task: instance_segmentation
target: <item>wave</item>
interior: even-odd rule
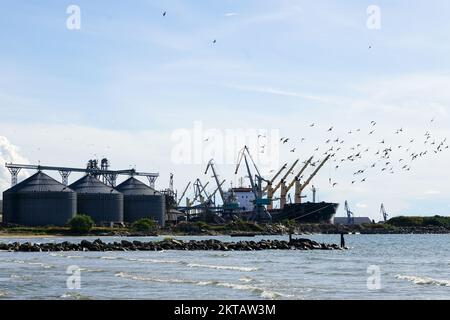
[[[0,298],[5,297],[9,296],[7,295],[9,294],[5,291],[0,291]]]
[[[69,292],[60,296],[60,298],[64,299],[79,300],[91,300],[92,298],[88,296],[83,295],[77,292]]]
[[[140,281],[164,283],[187,284],[202,286],[213,286],[220,287],[229,288],[233,290],[240,290],[247,291],[258,294],[261,298],[273,300],[281,298],[295,298],[295,296],[281,293],[273,291],[267,289],[245,284],[237,284],[224,282],[214,281],[200,281],[184,279],[177,279],[173,278],[169,279],[164,279],[148,277],[136,275],[129,274],[124,272],[120,272],[115,274],[116,277],[118,277]]]
[[[397,275],[395,276],[397,279],[406,280],[412,282],[415,284],[420,285],[430,285],[443,286],[450,287],[450,280],[445,280],[435,279],[428,277],[411,276],[403,275]]]
[[[247,277],[242,277],[244,278],[240,278],[239,281],[247,283],[254,281],[254,279]]]
[[[84,268],[80,268],[80,271],[86,272],[90,272],[94,273],[95,272],[104,272],[107,270],[101,269],[94,269]]]
[[[45,268],[43,269],[47,269],[56,268],[54,267],[56,266],[47,264],[40,262],[34,262],[22,260],[12,259],[6,259],[8,260],[3,260],[3,262],[7,262],[20,264],[24,264],[32,266],[39,266]]]
[[[260,269],[259,268],[249,267],[228,266],[218,265],[197,264],[195,264],[197,263],[188,263],[187,266],[192,268],[193,267],[202,268],[206,268],[222,270],[230,270],[246,272],[256,271]]]
[[[173,260],[149,259],[135,258],[113,257],[105,256],[100,259],[109,260],[118,260],[118,259],[127,261],[136,262],[148,263],[163,264],[177,264],[184,265],[191,268],[205,268],[223,270],[230,270],[235,271],[250,272],[259,270],[261,268],[249,267],[230,266],[222,265],[213,265],[205,264],[191,263],[183,261]]]

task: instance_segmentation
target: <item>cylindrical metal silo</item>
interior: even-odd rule
[[[94,221],[97,225],[102,224],[109,224],[112,222],[123,223],[123,195],[119,192],[103,183],[92,175],[87,175],[69,186],[77,193],[77,213],[91,216]]]
[[[165,203],[165,196],[159,192],[148,186],[135,178],[131,177],[115,188],[124,195],[124,221],[132,223],[142,218],[153,218],[160,226],[164,226],[165,222],[165,212],[166,208]]]
[[[3,193],[3,222],[29,226],[45,226],[49,225],[60,226],[66,225],[69,220],[75,216],[77,207],[76,198],[76,193],[72,190],[45,174],[39,171],[37,173]]]

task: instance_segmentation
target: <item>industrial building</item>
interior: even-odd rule
[[[164,226],[165,222],[165,216],[166,208],[164,195],[150,187],[133,177],[131,177],[116,187],[116,190],[123,194],[124,200],[124,206],[123,217],[125,222],[131,223],[142,218],[153,218],[159,225]]]
[[[62,226],[75,216],[77,211],[77,200],[76,193],[71,189],[57,181],[40,171],[20,183],[14,186],[3,193],[3,222],[7,223],[31,226],[43,226],[47,225]]]
[[[45,226],[49,225],[62,226],[77,214],[85,214],[91,216],[97,225],[111,225],[112,223],[133,222],[141,218],[147,217],[154,218],[160,225],[164,227],[166,209],[164,193],[155,190],[154,185],[159,173],[138,172],[134,169],[118,170],[111,170],[109,162],[106,158],[100,161],[94,160],[89,160],[85,168],[61,167],[10,163],[6,165],[11,174],[11,188],[3,193],[3,222],[29,226]],[[36,174],[18,184],[18,174],[22,169],[31,170],[37,170]],[[55,180],[42,172],[43,170],[58,172],[62,179],[61,183]],[[69,177],[72,172],[83,173],[83,177],[69,186]],[[126,194],[115,189],[117,179],[121,174],[130,177],[117,188]],[[134,176],[148,178],[149,186],[137,180]]]
[[[122,223],[123,221],[124,198],[122,194],[111,187],[105,184],[92,175],[88,174],[71,185],[70,188],[76,192],[78,213],[88,215],[92,218],[97,225],[105,225],[113,223]]]

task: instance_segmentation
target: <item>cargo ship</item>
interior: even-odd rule
[[[276,209],[268,210],[272,217],[272,222],[279,222],[285,220],[294,220],[299,223],[333,223],[333,220],[339,205],[340,204],[335,203],[321,202],[316,203],[314,202],[307,202],[303,203],[299,203],[287,204],[281,209]]]
[[[333,223],[333,220],[339,205],[338,203],[320,202],[304,202],[302,203],[287,203],[283,205],[283,209],[268,209],[267,212],[270,213],[272,222],[279,222],[285,220],[294,220],[300,223]],[[254,210],[254,204],[255,198],[250,188],[244,188],[233,188],[232,191],[236,197],[242,212],[238,215],[242,218],[248,220],[253,216]],[[263,215],[260,219],[267,220]]]

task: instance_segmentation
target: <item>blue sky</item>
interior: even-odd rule
[[[397,126],[408,127],[410,136],[421,136],[429,127],[429,119],[436,117],[436,139],[449,135],[450,31],[449,1],[131,1],[12,1],[2,0],[0,7],[0,134],[19,147],[20,154],[33,163],[39,161],[52,164],[80,165],[95,154],[108,155],[118,168],[136,164],[144,171],[161,171],[161,187],[166,187],[168,172],[175,172],[177,189],[182,189],[187,181],[202,175],[204,165],[182,166],[170,163],[171,133],[180,128],[191,128],[194,121],[202,121],[207,128],[238,128],[279,129],[281,135],[297,139],[307,134],[313,142],[296,155],[281,149],[281,159],[306,158],[323,136],[307,132],[309,122],[318,122],[324,127],[333,125],[345,131],[355,126],[366,126],[370,120],[377,119],[382,131],[393,132]],[[411,176],[397,175],[360,187],[331,190],[327,184],[328,176],[318,177],[324,199],[343,202],[345,197],[365,215],[376,216],[381,201],[398,214],[449,213],[450,194],[440,180],[450,178],[444,165],[449,159],[448,152],[418,164]],[[68,30],[66,7],[76,3],[81,9],[81,30]],[[370,4],[381,7],[381,30],[368,30],[366,9]],[[351,179],[347,173],[337,174],[337,180]],[[87,147],[86,139],[94,140],[95,147]],[[233,171],[229,167],[222,168],[224,176]],[[391,185],[392,190],[381,187],[383,183]],[[393,189],[403,191],[394,197]],[[367,145],[374,145],[376,141],[366,141]]]

